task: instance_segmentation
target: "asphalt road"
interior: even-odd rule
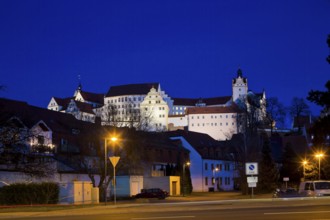
[[[325,206],[295,207],[264,207],[245,209],[247,208],[227,209],[201,210],[191,210],[183,205],[183,211],[161,211],[161,209],[157,212],[119,213],[111,214],[112,213],[100,214],[95,213],[91,215],[57,216],[48,217],[44,216],[35,216],[27,218],[16,218],[19,219],[36,219],[61,220],[65,219],[80,220],[110,220],[163,220],[173,219],[182,220],[211,220],[228,219],[265,220],[263,219],[272,220],[276,220],[280,219],[283,220],[288,219],[292,220],[317,219],[321,220],[330,219],[330,205]]]
[[[166,219],[191,220],[240,219],[255,220],[263,219],[272,220],[279,219],[283,220],[288,219],[293,220],[297,219],[302,220],[330,220],[330,198],[325,199],[278,199],[242,200],[212,201],[183,202],[175,203],[166,203],[136,204],[113,206],[101,206],[68,210],[34,213],[14,213],[6,215],[2,213],[0,219],[40,219],[55,220],[60,219],[87,220],[100,220],[104,219],[119,220],[168,220]]]

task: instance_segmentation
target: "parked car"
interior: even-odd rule
[[[305,181],[300,183],[299,188],[299,193],[304,196],[312,197],[329,196],[330,196],[330,181],[328,180],[319,180],[317,181]]]
[[[273,198],[288,198],[299,197],[301,196],[297,190],[293,188],[288,188],[286,189],[276,189],[273,195]]]
[[[169,196],[169,193],[166,191],[159,188],[152,188],[148,189],[142,189],[140,194],[135,195],[135,198],[153,198],[164,199]]]

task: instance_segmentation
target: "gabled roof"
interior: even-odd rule
[[[50,110],[34,106],[29,105],[28,103],[14,100],[4,99],[0,98],[0,120],[7,118],[16,117],[20,119],[27,127],[31,128],[42,120],[53,132],[63,134],[68,133],[68,136],[70,136],[73,129],[80,129],[82,128],[87,129],[94,126],[98,126],[95,124],[79,120],[76,119],[73,115],[55,111]]]
[[[80,91],[80,93],[84,99],[84,100],[96,103],[103,104],[104,104],[104,94],[91,93],[91,92]]]
[[[221,97],[203,98],[172,98],[174,101],[173,105],[188,106],[194,106],[197,104],[195,103],[201,102],[205,103],[207,106],[212,105],[223,105],[230,101],[232,97],[230,96],[223,96]]]
[[[179,130],[167,132],[168,137],[177,137],[181,136],[182,137],[199,153],[202,158],[207,159],[218,159],[229,160],[227,153],[227,147],[226,141],[217,141],[207,134],[190,131]],[[215,152],[221,152],[220,156]]]
[[[224,106],[206,107],[191,107],[187,108],[186,113],[187,115],[192,114],[215,114],[235,113],[240,113],[241,111],[236,104],[233,104],[229,106]]]
[[[306,127],[306,129],[309,129],[310,128],[312,123],[311,122],[311,117],[309,116],[300,116],[298,117],[294,117],[293,128]]]
[[[61,106],[65,109],[66,109],[68,104],[69,104],[70,100],[74,98],[72,97],[66,98],[62,98],[54,97],[53,98],[59,106]]]
[[[78,109],[82,112],[88,113],[91,114],[96,114],[93,111],[92,105],[91,104],[78,101],[74,101],[76,104]]]
[[[150,90],[152,88],[158,89],[159,85],[159,83],[144,83],[142,84],[130,84],[115,86],[111,86],[109,90],[106,95],[106,97],[120,96],[127,95],[146,95]]]

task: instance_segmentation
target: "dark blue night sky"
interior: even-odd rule
[[[267,97],[278,97],[285,105],[289,105],[293,97],[305,98],[311,89],[324,90],[326,81],[330,79],[330,66],[325,59],[330,54],[326,42],[327,36],[330,32],[330,0],[231,0],[202,0],[198,1],[190,0],[128,0],[107,1],[63,0],[0,0],[0,85],[6,85],[6,91],[0,91],[0,97],[26,101],[32,105],[46,107],[52,96],[61,97],[71,97],[78,84],[78,75],[80,75],[84,91],[106,93],[111,85],[150,82],[160,82],[163,89],[172,97],[209,97],[231,95],[231,82],[239,66],[243,71],[243,75],[248,78],[249,88],[255,92],[260,92],[265,89]],[[316,115],[318,109],[310,103]]]

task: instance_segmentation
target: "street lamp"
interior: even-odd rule
[[[213,170],[213,185],[215,185],[216,181],[217,177],[216,179],[216,174],[219,170],[218,166],[217,168],[216,166]],[[215,187],[214,188],[215,190]]]
[[[321,164],[321,158],[325,155],[323,153],[319,153],[314,156],[317,157],[319,161],[319,175],[318,173],[319,177],[319,181],[320,180],[320,176]]]
[[[113,137],[109,138],[105,138],[104,145],[104,192],[105,206],[107,202],[107,183],[106,179],[107,175],[107,141],[109,140],[113,142],[116,142],[117,141],[117,137]]]
[[[184,195],[184,190],[185,192],[184,188],[185,190],[184,181],[185,173],[185,169],[186,165],[188,168],[190,166],[190,162],[189,161],[183,164],[183,168],[182,183],[182,189],[183,187],[182,191],[183,197]]]
[[[305,181],[305,173],[306,175],[305,170],[305,166],[307,165],[307,161],[305,160],[301,163],[303,163],[303,177]]]

